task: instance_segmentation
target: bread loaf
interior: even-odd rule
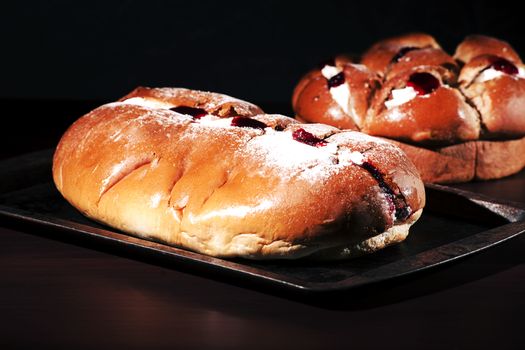
[[[371,135],[385,137],[392,140],[406,152],[419,170],[425,182],[462,182],[474,179],[491,179],[506,176],[519,171],[525,167],[525,154],[517,152],[525,147],[525,67],[518,55],[507,42],[480,35],[469,36],[458,46],[453,57],[447,54],[431,36],[424,34],[410,34],[383,40],[375,44],[363,54],[360,63],[338,61],[334,63],[327,61],[318,69],[311,72],[301,80],[294,91],[292,102],[297,118],[306,122],[320,122],[351,130],[358,130]],[[347,94],[335,94],[331,78],[322,72],[340,74],[337,89]],[[359,68],[360,72],[366,72],[366,80],[362,73],[352,74]]]
[[[76,121],[63,136],[54,154],[53,175],[57,188],[70,203],[88,217],[131,234],[219,257],[241,257],[255,259],[314,257],[324,259],[342,259],[377,250],[405,239],[410,226],[420,217],[425,200],[423,184],[414,166],[399,148],[381,139],[320,124],[302,124],[290,118],[279,115],[266,115],[256,106],[223,95],[172,88],[155,89],[139,88],[119,101],[101,106]]]

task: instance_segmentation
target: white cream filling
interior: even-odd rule
[[[122,101],[122,103],[140,106],[148,108],[165,109],[169,109],[173,107],[174,107],[174,105],[166,102],[160,101],[156,99],[147,98],[139,97],[133,97]]]
[[[481,72],[476,78],[474,82],[476,83],[480,83],[495,79],[503,76],[508,74],[506,74],[493,68],[488,68]],[[521,78],[525,78],[525,70],[523,67],[519,67],[518,70],[518,74],[516,75],[512,75],[512,76]]]
[[[349,114],[349,110],[350,92],[349,88],[347,84],[344,83],[336,87],[330,88],[330,93],[332,97],[336,102],[343,110],[346,114]]]
[[[339,67],[329,65],[325,65],[321,70],[322,75],[327,79],[329,80],[330,79],[334,76],[340,73],[343,69]]]
[[[495,79],[505,75],[504,73],[493,68],[488,68],[483,71],[476,77],[475,82],[476,83],[480,83]]]
[[[413,87],[408,86],[402,89],[395,89],[391,91],[392,98],[389,100],[385,101],[385,106],[389,109],[403,104],[413,99],[418,95],[416,91]]]
[[[330,88],[330,93],[335,102],[341,107],[344,112],[348,115],[350,108],[349,104],[350,100],[350,91],[348,85],[344,83],[338,86]],[[322,75],[328,80],[335,76],[343,71],[343,68],[329,65],[325,65],[321,70]]]

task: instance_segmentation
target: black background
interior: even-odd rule
[[[320,60],[340,52],[360,53],[378,39],[411,31],[423,31],[434,35],[450,54],[465,35],[479,32],[509,41],[521,55],[525,53],[522,11],[515,2],[491,1],[343,1],[323,0],[316,2],[185,2],[123,1],[115,3],[48,1],[3,2],[0,8],[0,105],[2,109],[0,129],[0,159],[31,151],[55,146],[66,127],[81,115],[103,102],[114,100],[139,85],[185,87],[222,92],[261,104],[267,111],[290,113],[290,94],[299,77]],[[0,348],[45,348],[57,343],[70,348],[166,348],[293,348],[467,349],[492,348],[523,348],[524,235],[501,246],[423,274],[347,296],[348,309],[328,310],[184,272],[177,271],[42,237],[36,228],[30,235],[3,229],[0,247],[1,293]],[[501,187],[484,187],[497,195]],[[523,186],[511,178],[508,186]]]
[[[221,1],[134,1],[106,2],[27,1],[3,3],[0,13],[0,31],[3,37],[0,59],[2,70],[0,97],[19,98],[43,98],[87,100],[114,100],[139,85],[156,86],[177,86],[221,92],[259,103],[270,102],[288,106],[293,86],[302,74],[322,59],[340,52],[360,53],[375,41],[384,37],[412,31],[423,31],[434,35],[450,54],[466,34],[481,33],[507,40],[522,54],[525,50],[525,42],[521,11],[516,2],[488,1],[392,1],[388,2],[323,0],[318,2],[248,1],[243,2]]]

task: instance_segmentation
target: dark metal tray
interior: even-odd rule
[[[98,246],[106,246],[117,252],[131,250],[133,254],[187,266],[197,267],[200,271],[232,277],[238,281],[250,281],[289,290],[309,292],[322,292],[348,289],[409,274],[442,264],[493,246],[525,231],[525,208],[518,204],[506,203],[466,191],[438,185],[427,185],[427,205],[421,218],[412,228],[409,236],[404,242],[373,254],[347,261],[333,262],[293,261],[254,261],[239,259],[219,259],[159,243],[136,238],[96,223],[84,217],[66,202],[56,190],[51,178],[51,168],[52,150],[45,150],[0,162],[0,215],[15,221],[39,225],[48,228],[61,230],[74,237],[78,237],[80,242],[95,241]]]

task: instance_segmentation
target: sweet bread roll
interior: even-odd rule
[[[464,64],[469,62],[478,56],[485,55],[491,55],[503,58],[512,62],[515,64],[522,64],[521,58],[519,56],[509,43],[495,38],[481,35],[472,35],[466,37],[463,42],[460,43],[456,49],[454,56],[455,59]]]
[[[382,136],[408,142],[432,145],[438,145],[456,143],[461,141],[474,140],[479,137],[480,129],[477,113],[465,100],[461,93],[444,82],[443,77],[447,72],[443,67],[420,66],[398,75],[384,84],[383,88],[375,95],[367,120],[361,131],[373,135]]]
[[[343,129],[358,130],[364,122],[373,91],[379,86],[379,77],[362,65],[339,61],[333,65],[329,62],[325,63],[320,69],[313,71],[302,79],[294,91],[293,101],[298,119],[313,122],[330,124]]]
[[[459,78],[461,91],[465,94],[480,113],[481,121],[484,131],[482,137],[487,139],[520,137],[525,134],[525,70],[522,64],[515,64],[503,58],[490,55],[481,55],[473,59],[463,67]]]
[[[131,234],[215,256],[257,259],[312,257],[322,259],[342,259],[377,250],[404,239],[410,227],[420,216],[425,201],[423,184],[414,166],[399,148],[381,139],[320,124],[302,124],[284,116],[259,114],[259,107],[222,95],[179,89],[149,89],[139,88],[120,101],[101,106],[76,121],[63,136],[55,152],[53,163],[53,178],[58,189],[69,202],[88,217]]]
[[[326,66],[336,67],[338,71],[347,64],[350,63],[354,63],[354,59],[348,55],[338,55],[333,58],[322,61],[324,62],[319,63],[317,69],[314,69],[305,75],[299,82],[295,87],[292,96],[292,104],[295,105],[298,99],[305,87],[309,84],[312,79],[312,75],[318,75],[321,69],[322,69]]]
[[[369,105],[364,122],[344,126],[373,135],[393,139],[410,157],[422,174],[423,180],[427,182],[461,182],[476,179],[489,179],[510,175],[525,167],[525,156],[520,151],[525,141],[525,67],[517,54],[508,43],[485,36],[469,36],[459,45],[453,58],[443,51],[432,37],[422,34],[410,34],[380,41],[366,51],[361,62],[380,78],[370,91],[363,90],[369,97]],[[324,104],[318,104],[314,110],[309,99],[319,94],[320,88],[312,86],[307,98],[295,101],[293,105],[298,117],[305,121],[320,121],[332,125],[341,126],[325,107],[335,102],[326,94]],[[499,164],[505,158],[507,165]]]

